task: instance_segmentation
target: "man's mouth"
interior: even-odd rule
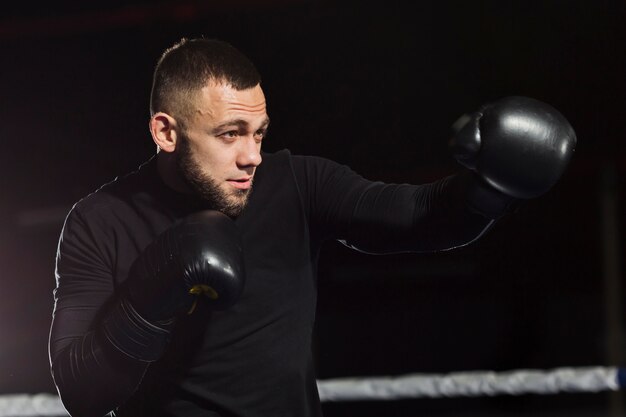
[[[247,189],[251,188],[252,184],[252,176],[248,177],[246,177],[234,179],[230,179],[226,181],[237,189]]]

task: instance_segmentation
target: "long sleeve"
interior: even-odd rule
[[[312,222],[320,229],[325,237],[337,239],[348,246],[361,251],[375,254],[410,252],[430,252],[448,250],[469,244],[480,237],[509,209],[514,200],[485,185],[470,171],[446,177],[434,182],[420,185],[400,184],[388,184],[366,180],[347,167],[322,158],[294,156],[294,171]]]
[[[113,241],[106,231],[85,223],[79,214],[74,209],[66,220],[60,239],[57,253],[55,303],[49,342],[49,351],[52,375],[63,404],[73,417],[92,416],[102,416],[113,410],[131,396],[139,384],[149,363],[133,358],[115,348],[114,340],[104,323],[116,317],[123,306],[116,295],[111,264],[113,255],[106,245]],[[141,326],[147,323],[140,323],[137,334],[141,335]]]
[[[432,183],[420,185],[375,184],[367,188],[361,195],[354,209],[344,243],[349,246],[362,251],[373,253],[425,252],[443,251],[465,246],[477,240],[486,233],[507,209],[510,199],[494,190],[490,190],[470,173],[446,177]]]

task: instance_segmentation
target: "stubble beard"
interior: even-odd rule
[[[230,194],[220,188],[218,182],[208,174],[203,171],[200,164],[195,160],[189,145],[188,139],[184,135],[180,137],[178,149],[177,162],[177,168],[183,179],[196,195],[206,202],[213,209],[221,212],[232,218],[238,217],[247,205],[251,189],[233,189]]]

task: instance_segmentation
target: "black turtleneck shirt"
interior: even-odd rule
[[[112,181],[76,203],[66,218],[57,252],[55,303],[49,346],[52,373],[63,403],[72,416],[102,416],[114,410],[116,416],[179,416],[298,417],[321,416],[321,410],[312,361],[311,342],[316,306],[316,263],[320,247],[328,239],[337,239],[349,246],[370,253],[420,252],[446,250],[475,241],[503,211],[500,207],[502,197],[484,188],[470,175],[453,176],[425,185],[389,184],[368,181],[346,167],[322,158],[291,155],[287,150],[263,155],[263,163],[257,168],[254,185],[247,208],[235,221],[242,235],[247,285],[237,304],[225,311],[211,311],[201,302],[194,313],[179,320],[172,331],[170,344],[162,358],[149,364],[124,355],[102,336],[101,323],[118,299],[120,285],[129,278],[129,268],[144,248],[176,221],[196,211],[210,208],[197,198],[175,192],[162,182],[156,168],[156,156],[140,166],[137,171]]]

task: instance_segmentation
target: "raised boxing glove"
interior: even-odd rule
[[[168,320],[181,313],[189,312],[200,294],[207,295],[212,309],[226,309],[237,301],[243,289],[245,276],[242,247],[237,227],[229,217],[217,211],[203,211],[191,215],[169,229],[148,246],[131,267],[128,284],[128,298],[136,310],[146,319],[157,321]]]
[[[483,106],[476,112],[462,117],[453,125],[453,135],[450,145],[453,153],[458,162],[477,173],[485,182],[503,194],[519,199],[530,199],[546,193],[561,177],[574,153],[577,139],[574,130],[566,118],[552,106],[532,98],[516,96],[510,96]]]
[[[206,295],[211,309],[224,309],[233,305],[241,294],[245,281],[245,273],[241,240],[236,224],[227,216],[219,212],[210,210],[193,214],[177,223],[156,238],[141,254],[133,264],[118,302],[104,321],[104,334],[110,342],[127,355],[145,361],[153,361],[159,358],[169,342],[169,334],[176,317],[191,312],[199,297]]]

